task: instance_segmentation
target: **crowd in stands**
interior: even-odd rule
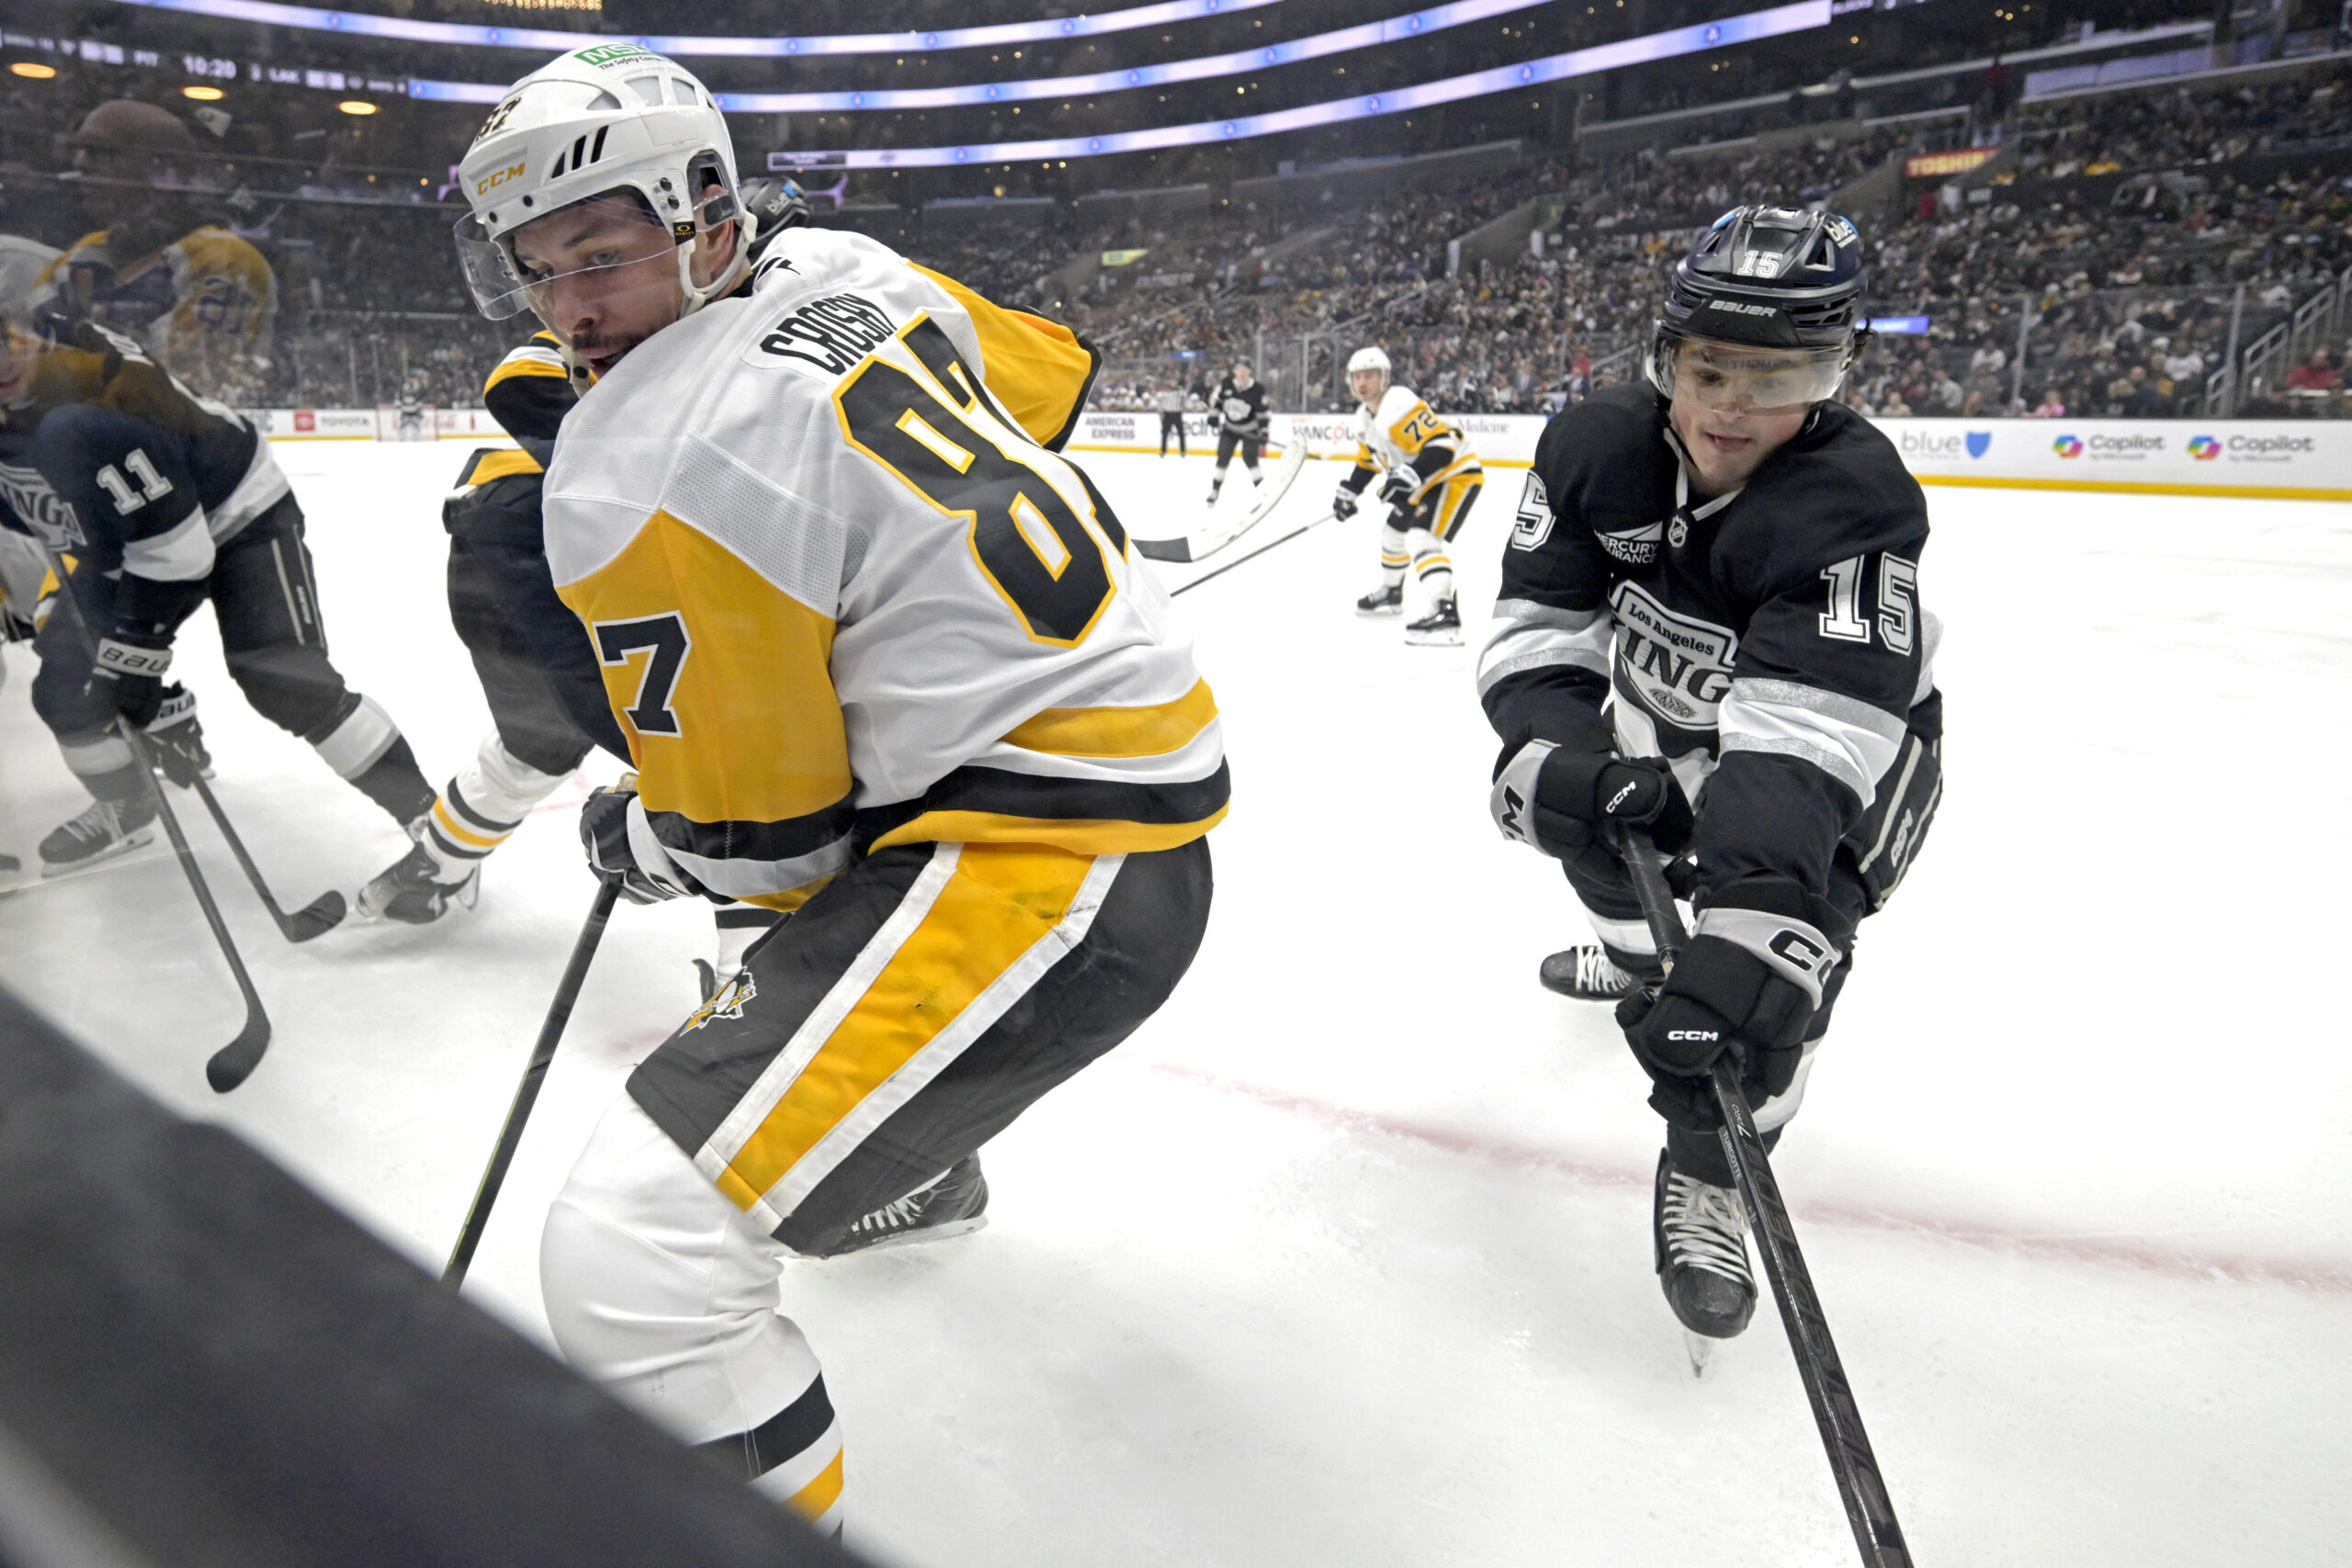
[[[1352,349],[1377,341],[1423,394],[1456,412],[1537,412],[1636,373],[1668,268],[1711,216],[1744,200],[1840,200],[1868,176],[1870,204],[1851,209],[1871,243],[1871,306],[1879,314],[1927,316],[1926,333],[1877,338],[1847,386],[1848,400],[1871,412],[1982,417],[2003,412],[2149,416],[2215,412],[2222,391],[2303,412],[2342,409],[2343,310],[2312,340],[2275,345],[2256,385],[2222,381],[2230,353],[2270,342],[2273,327],[2352,270],[2352,73],[2337,65],[2264,84],[2122,93],[2026,105],[2005,130],[2009,152],[1969,189],[1885,175],[1890,160],[1949,148],[1966,119],[1932,116],[1864,129],[1833,123],[1797,141],[1766,137],[1698,149],[1532,155],[1489,172],[1370,183],[1304,179],[1291,195],[1252,204],[1215,191],[1182,210],[1117,210],[1119,203],[1008,204],[1002,213],[902,214],[891,241],[911,257],[999,299],[1062,319],[1103,348],[1109,364],[1097,400],[1144,407],[1167,385],[1196,385],[1235,360],[1252,359],[1285,406],[1329,409],[1346,400],[1340,367]],[[481,321],[465,298],[447,237],[455,209],[387,191],[373,200],[363,173],[319,170],[315,193],[230,191],[215,216],[261,248],[276,270],[280,300],[274,339],[214,392],[250,405],[473,402],[483,373],[533,322]],[[1457,269],[1448,248],[1507,214],[1524,218],[1464,252]]]

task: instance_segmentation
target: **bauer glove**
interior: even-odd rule
[[[163,676],[171,664],[172,651],[168,644],[129,639],[117,636],[101,638],[96,646],[95,667],[88,687],[91,699],[109,717],[118,715],[135,728],[144,728],[156,719],[163,699]]]
[[[582,807],[579,833],[591,868],[598,876],[618,878],[622,896],[636,904],[652,904],[697,891],[683,871],[675,866],[653,835],[634,787],[627,784],[594,789]]]
[[[1336,491],[1331,505],[1334,517],[1343,522],[1356,515],[1360,506],[1360,491],[1342,483]]]
[[[1844,923],[1830,906],[1783,876],[1742,877],[1713,897],[1695,922],[1691,942],[1660,987],[1636,989],[1618,1004],[1616,1018],[1636,1059],[1655,1082],[1649,1104],[1670,1122],[1697,1131],[1712,1131],[1720,1122],[1707,1079],[1718,1059],[1730,1052],[1738,1065],[1742,1089],[1753,1106],[1785,1092],[1794,1081],[1808,1029],[1822,1004],[1825,983],[1841,953],[1830,932],[1844,931]]]
[[[177,682],[163,689],[157,713],[144,729],[152,747],[153,764],[171,783],[186,789],[210,773],[211,761],[205,747],[194,694]]]

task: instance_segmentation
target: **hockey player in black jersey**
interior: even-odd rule
[[[1850,963],[1856,926],[1890,896],[1913,860],[1939,797],[1940,701],[1930,672],[1937,626],[1918,600],[1918,568],[1928,528],[1923,497],[1883,434],[1831,400],[1859,345],[1861,242],[1843,217],[1746,207],[1723,218],[1673,272],[1644,385],[1608,389],[1559,413],[1544,430],[1521,505],[1477,679],[1483,704],[1503,743],[1489,806],[1505,835],[1557,857],[1624,985],[1588,984],[1578,995],[1623,994],[1617,1015],[1668,1126],[1655,1188],[1655,1260],[1668,1303],[1691,1333],[1726,1338],[1746,1327],[1756,1299],[1739,1202],[1716,1141],[1707,1076],[1719,1055],[1733,1054],[1769,1145],[1793,1115]],[[1619,822],[1646,826],[1696,912],[1690,947],[1664,976],[1611,831]]]
[[[33,685],[33,704],[95,801],[41,841],[40,857],[52,874],[146,840],[156,810],[116,718],[148,730],[174,778],[206,766],[191,699],[164,684],[176,628],[205,601],[214,604],[229,670],[256,711],[311,743],[334,770],[403,825],[422,815],[434,797],[401,732],[379,705],[348,689],[328,657],[300,509],[259,434],[239,414],[194,394],[146,357],[137,344],[86,321],[68,325],[21,298],[8,304],[0,332],[0,509],[62,563],[66,581],[35,643],[42,663]]]
[[[1260,469],[1261,452],[1272,426],[1265,388],[1256,381],[1251,366],[1238,363],[1217,388],[1210,407],[1218,434],[1215,469],[1207,503],[1215,507],[1228,468],[1238,451],[1255,485],[1263,481]]]

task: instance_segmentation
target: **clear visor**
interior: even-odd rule
[[[677,252],[692,240],[675,240],[647,220],[617,233],[592,237],[590,244],[551,249],[552,265],[518,259],[514,232],[494,239],[486,234],[476,217],[470,214],[458,222],[452,234],[471,298],[483,317],[503,321],[530,310],[553,327],[552,305],[567,285],[601,296],[637,288],[667,288],[678,278]],[[560,212],[540,221],[562,219]]]
[[[1851,355],[1849,348],[1803,349],[1771,348],[1668,334],[1660,347],[1662,380],[1673,397],[1723,411],[1776,412],[1809,407],[1835,396]]]

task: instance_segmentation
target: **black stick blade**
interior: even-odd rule
[[[1166,562],[1187,563],[1193,559],[1189,536],[1165,539],[1148,539],[1134,536],[1133,542],[1137,551],[1148,558]]]
[[[267,1017],[257,1009],[249,1010],[246,1024],[238,1036],[209,1058],[206,1067],[207,1083],[218,1093],[226,1094],[240,1087],[258,1066],[271,1040],[271,1028]]]
[[[339,892],[330,890],[290,916],[284,917],[281,922],[286,935],[290,942],[298,943],[311,940],[334,929],[342,923],[347,913],[347,903]]]

